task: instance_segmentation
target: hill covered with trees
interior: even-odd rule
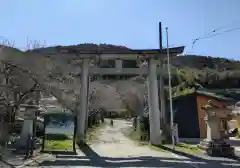
[[[224,58],[205,56],[188,55],[184,56],[173,57],[172,62],[173,68],[177,68],[177,73],[172,75],[172,83],[174,92],[184,92],[184,90],[199,88],[215,89],[219,89],[240,88],[240,61],[231,60]],[[132,49],[123,46],[119,46],[107,44],[87,44],[83,44],[68,46],[57,46],[44,48],[40,48],[32,50],[31,51],[40,53],[44,54],[53,53],[58,54],[56,53],[61,52],[65,49],[68,49],[68,51],[75,51],[79,50],[84,51],[107,51],[105,50],[124,51],[130,50]],[[100,66],[103,67],[114,67],[114,61],[109,60],[107,61],[101,61]],[[126,67],[135,67],[140,66],[134,61],[124,61],[123,66]],[[163,82],[167,85],[168,81],[166,77]]]

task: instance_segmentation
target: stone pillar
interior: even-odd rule
[[[213,112],[209,111],[211,112],[207,112],[207,117],[206,115],[205,119],[207,126],[207,135],[206,139],[202,140],[198,146],[201,149],[208,155],[213,156],[233,156],[234,154],[234,149],[221,138],[220,131],[220,118],[217,113],[219,112]]]
[[[19,146],[17,147],[23,148],[27,147],[28,139],[28,135],[33,136],[33,124],[35,117],[34,118],[35,109],[27,108],[26,109],[25,115],[24,117],[24,121],[23,125],[21,129],[21,133],[20,138],[17,144]]]
[[[158,145],[162,142],[160,130],[160,119],[159,102],[158,91],[157,72],[156,70],[157,66],[157,60],[156,60],[153,58],[152,57],[149,61],[149,65],[148,66],[149,70],[148,77],[148,95],[149,113],[150,132],[150,143],[154,145]]]
[[[238,116],[234,118],[236,121],[237,126],[238,130],[239,133],[240,131],[240,116]]]
[[[22,128],[21,137],[23,141],[24,144],[25,142],[26,144],[27,140],[28,135],[32,136],[33,134],[33,119],[29,118],[26,118],[24,121]]]
[[[87,99],[88,83],[89,82],[88,79],[89,63],[89,59],[85,58],[82,60],[81,73],[81,82],[80,99],[80,110],[78,110],[77,121],[77,140],[80,145],[84,140],[85,134],[84,136],[85,131],[85,127],[87,112],[87,105],[88,97]]]
[[[207,129],[207,135],[206,139],[209,141],[218,140],[221,138],[220,135],[220,119],[217,117],[205,117],[204,120],[206,121]]]

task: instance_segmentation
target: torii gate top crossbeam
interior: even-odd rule
[[[129,60],[145,59],[148,58],[155,57],[158,59],[162,59],[166,58],[167,53],[167,49],[161,49],[163,50],[155,49],[149,49],[133,50],[129,49],[123,50],[122,51],[118,49],[108,49],[110,50],[104,49],[98,49],[100,50],[95,49],[91,50],[87,50],[77,49],[69,47],[57,47],[57,52],[53,52],[53,55],[57,55],[61,54],[65,55],[69,58],[71,54],[75,59],[87,58],[94,59],[99,58],[102,60],[114,59]],[[179,47],[169,48],[171,56],[175,56],[182,53],[184,49],[184,46]],[[50,54],[52,53],[47,53]]]

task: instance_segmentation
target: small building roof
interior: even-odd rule
[[[182,95],[176,96],[171,99],[176,100],[177,100],[183,97],[193,95],[199,96],[203,96],[215,99],[221,101],[232,102],[236,102],[237,100],[231,97],[226,96],[222,94],[215,93],[210,91],[198,90],[195,91],[195,92],[184,95]]]
[[[237,101],[231,97],[228,97],[222,94],[218,94],[213,92],[206,91],[202,91],[198,90],[200,91],[196,91],[197,94],[203,96],[204,96],[215,99],[222,101]]]

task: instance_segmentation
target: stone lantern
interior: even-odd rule
[[[220,127],[220,119],[224,119],[229,120],[232,118],[232,110],[226,107],[221,107],[217,106],[210,101],[209,100],[208,104],[202,107],[206,114],[205,119],[207,127],[207,137],[203,140],[202,140],[198,146],[200,149],[204,151],[207,155],[214,156],[233,156],[234,154],[234,148],[233,148],[228,144],[224,141],[223,137],[220,132],[221,132]]]
[[[22,128],[20,138],[17,144],[20,149],[24,148],[29,145],[28,142],[28,136],[34,136],[34,123],[36,119],[36,115],[35,114],[37,110],[38,112],[38,106],[34,104],[22,104],[21,107],[24,108],[25,108],[24,118],[24,122]]]

